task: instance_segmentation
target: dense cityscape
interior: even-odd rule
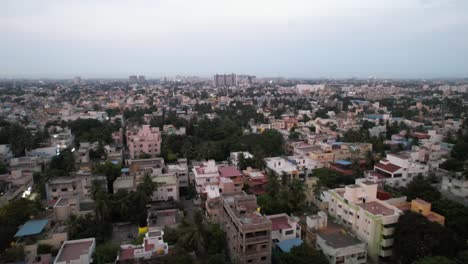
[[[238,263],[390,263],[443,264],[468,263],[468,79],[309,79],[263,78],[250,75],[217,73],[211,77],[181,76],[152,78],[134,74],[126,79],[2,79],[0,83],[0,241],[2,263],[66,264],[77,263]]]

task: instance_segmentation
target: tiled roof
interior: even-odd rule
[[[374,165],[376,167],[383,170],[388,172],[393,173],[401,169],[401,167],[391,163],[386,164],[378,163]]]

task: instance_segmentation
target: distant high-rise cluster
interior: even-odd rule
[[[218,74],[214,75],[213,80],[213,86],[216,87],[225,87],[236,86],[237,84],[237,78],[236,74],[232,73],[233,74]]]
[[[129,81],[132,85],[133,84],[137,83],[142,84],[146,82],[145,76],[141,75],[137,76],[138,75],[133,75],[129,76]]]

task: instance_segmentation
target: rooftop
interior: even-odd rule
[[[94,238],[90,238],[88,239],[75,240],[65,241],[64,244],[63,244],[56,261],[59,262],[64,262],[71,263],[72,260],[79,260],[81,255],[84,255],[90,253],[91,248],[94,242]]]
[[[317,235],[327,242],[326,243],[326,244],[333,248],[340,248],[352,246],[364,243],[358,239],[352,236],[338,226],[331,224],[326,228],[319,231],[318,231]]]
[[[288,229],[292,227],[291,226],[288,222],[288,217],[285,215],[279,215],[281,216],[272,217],[268,217],[272,223],[272,230]]]
[[[392,209],[388,208],[380,203],[376,201],[373,201],[371,202],[359,204],[357,205],[360,207],[374,215],[380,215],[387,216],[395,214],[395,211]]]

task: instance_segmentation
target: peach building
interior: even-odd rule
[[[129,129],[127,132],[127,143],[129,150],[130,158],[133,159],[137,158],[145,154],[150,156],[152,158],[156,157],[160,154],[161,140],[161,134],[158,127],[151,127],[148,125],[144,125],[139,129]]]

